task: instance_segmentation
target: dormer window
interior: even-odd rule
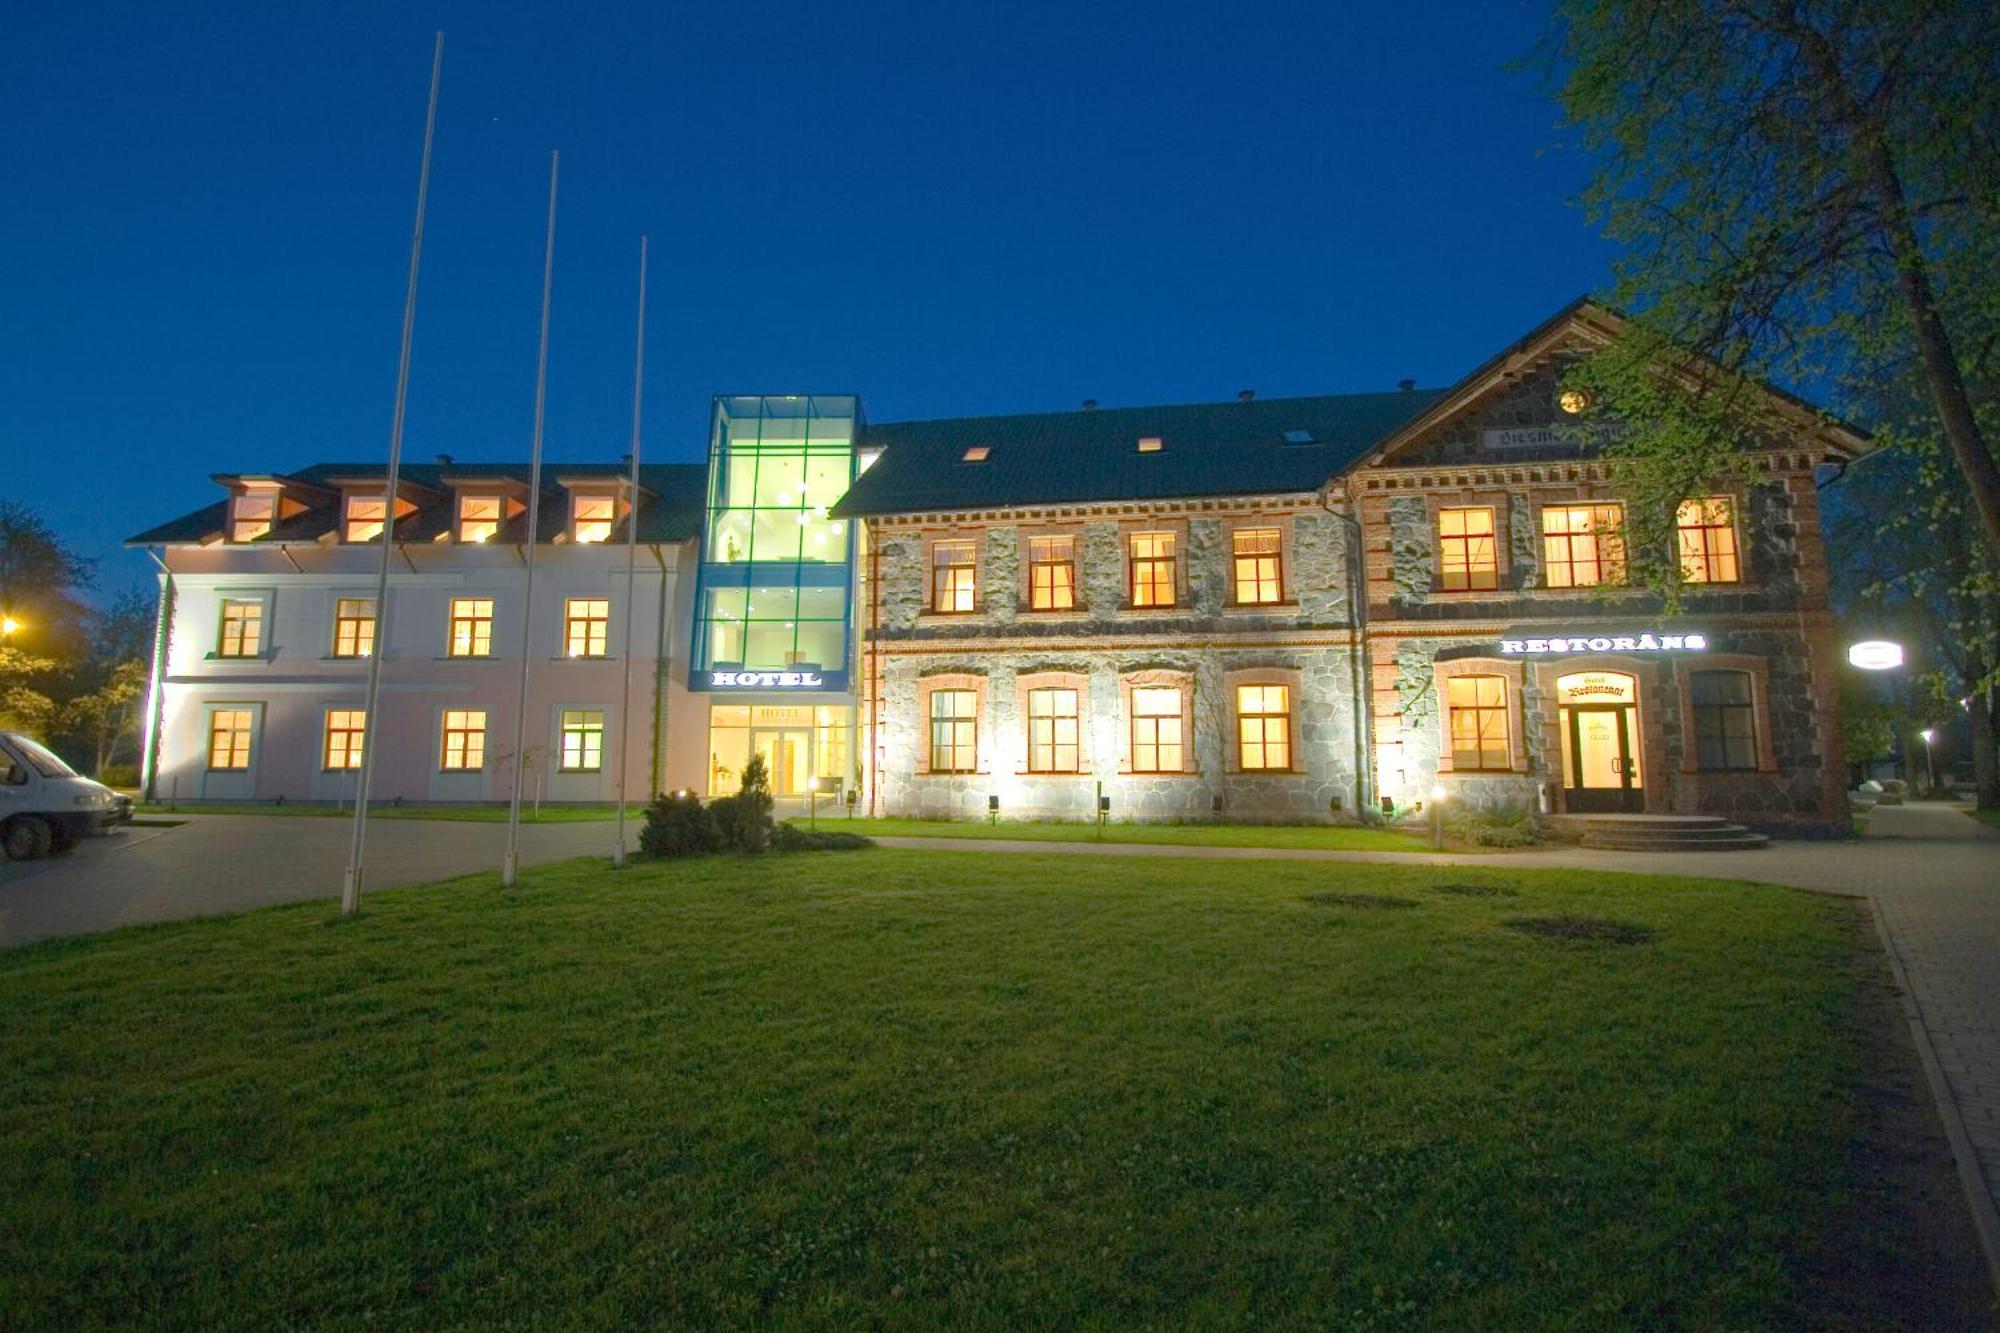
[[[977,463],[986,461],[990,454],[990,447],[983,445],[968,447],[962,455],[962,463]]]
[[[461,495],[458,501],[457,526],[457,541],[465,543],[477,543],[489,541],[497,534],[503,514],[504,499],[499,496]]]
[[[1140,437],[1137,442],[1137,452],[1142,453],[1156,453],[1163,451],[1163,441],[1161,437]]]
[[[275,491],[238,493],[231,501],[229,535],[230,542],[251,542],[265,535],[271,530],[276,518],[278,497]]]
[[[616,501],[612,495],[577,495],[572,498],[572,538],[578,544],[603,542],[609,540],[616,517]]]
[[[350,495],[346,498],[342,532],[343,541],[350,543],[368,543],[380,538],[384,529],[387,513],[387,500],[381,495]]]

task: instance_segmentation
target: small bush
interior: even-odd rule
[[[780,824],[773,829],[770,841],[772,849],[781,852],[791,852],[825,850],[856,850],[874,846],[873,840],[861,835],[835,830],[819,830],[803,829],[791,824]]]
[[[1524,803],[1467,801],[1446,807],[1444,830],[1455,840],[1477,846],[1498,847],[1522,847],[1535,845],[1542,840],[1534,811]]]
[[[722,849],[742,853],[759,853],[770,844],[773,827],[772,814],[774,803],[769,783],[767,767],[761,755],[753,755],[744,766],[740,790],[736,795],[717,799],[710,803],[709,809]]]
[[[122,763],[107,763],[101,767],[97,774],[97,780],[107,786],[118,788],[133,788],[138,786],[139,778],[137,765]]]
[[[708,854],[719,849],[719,840],[715,822],[709,810],[691,792],[682,795],[664,794],[655,798],[646,811],[645,824],[640,836],[640,848],[647,855],[657,857],[678,857]]]

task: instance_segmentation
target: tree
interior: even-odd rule
[[[2000,119],[2000,9],[1987,0],[1562,0],[1544,50],[1565,115],[1602,163],[1584,201],[1623,251],[1615,300],[1635,315],[1633,331],[1583,361],[1574,380],[1628,421],[1628,435],[1614,447],[1639,542],[1663,547],[1675,503],[1747,464],[1753,447],[1787,427],[1759,384],[1821,385],[1884,364],[1915,366],[1936,428],[1967,488],[1978,531],[2000,550],[2000,474],[1970,386],[1992,378],[2000,343]]]
[[[0,725],[40,735],[56,723],[59,710],[54,696],[60,693],[64,675],[84,653],[91,613],[81,594],[91,581],[91,563],[70,551],[43,521],[18,502],[0,500],[0,615],[10,627],[0,637]]]
[[[1922,398],[1923,390],[1913,367],[1903,377],[1873,394],[1880,443],[1875,452],[1851,466],[1838,484],[1828,487],[1829,553],[1835,602],[1845,619],[1904,642],[1909,652],[1908,664],[1874,689],[1890,714],[1908,765],[1919,729],[1963,716],[1970,727],[1978,803],[1982,809],[2000,809],[2000,721],[1992,705],[2000,680],[2000,554],[1984,540],[1978,517]],[[1975,385],[1974,408],[1989,431],[2000,424],[2000,396]]]

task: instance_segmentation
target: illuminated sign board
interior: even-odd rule
[[[710,689],[821,690],[844,688],[844,680],[829,685],[826,673],[814,671],[709,671],[707,675]],[[845,678],[845,672],[832,674]]]
[[[1700,633],[1666,634],[1655,635],[1649,632],[1636,635],[1503,639],[1500,644],[1501,655],[1539,655],[1584,652],[1648,652],[1703,651],[1709,646],[1706,636]]]

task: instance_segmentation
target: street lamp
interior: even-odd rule
[[[10,637],[23,627],[22,622],[11,615],[0,616],[0,637]]]
[[[1937,781],[1932,744],[1934,736],[1934,729],[1926,728],[1921,731],[1920,735],[1926,746],[1926,765],[1929,782],[1929,792],[1934,796],[1937,789]]]
[[[1849,664],[1861,670],[1876,671],[1891,670],[1902,666],[1905,659],[1903,646],[1899,643],[1883,640],[1869,640],[1856,643],[1850,646],[1847,653]]]

